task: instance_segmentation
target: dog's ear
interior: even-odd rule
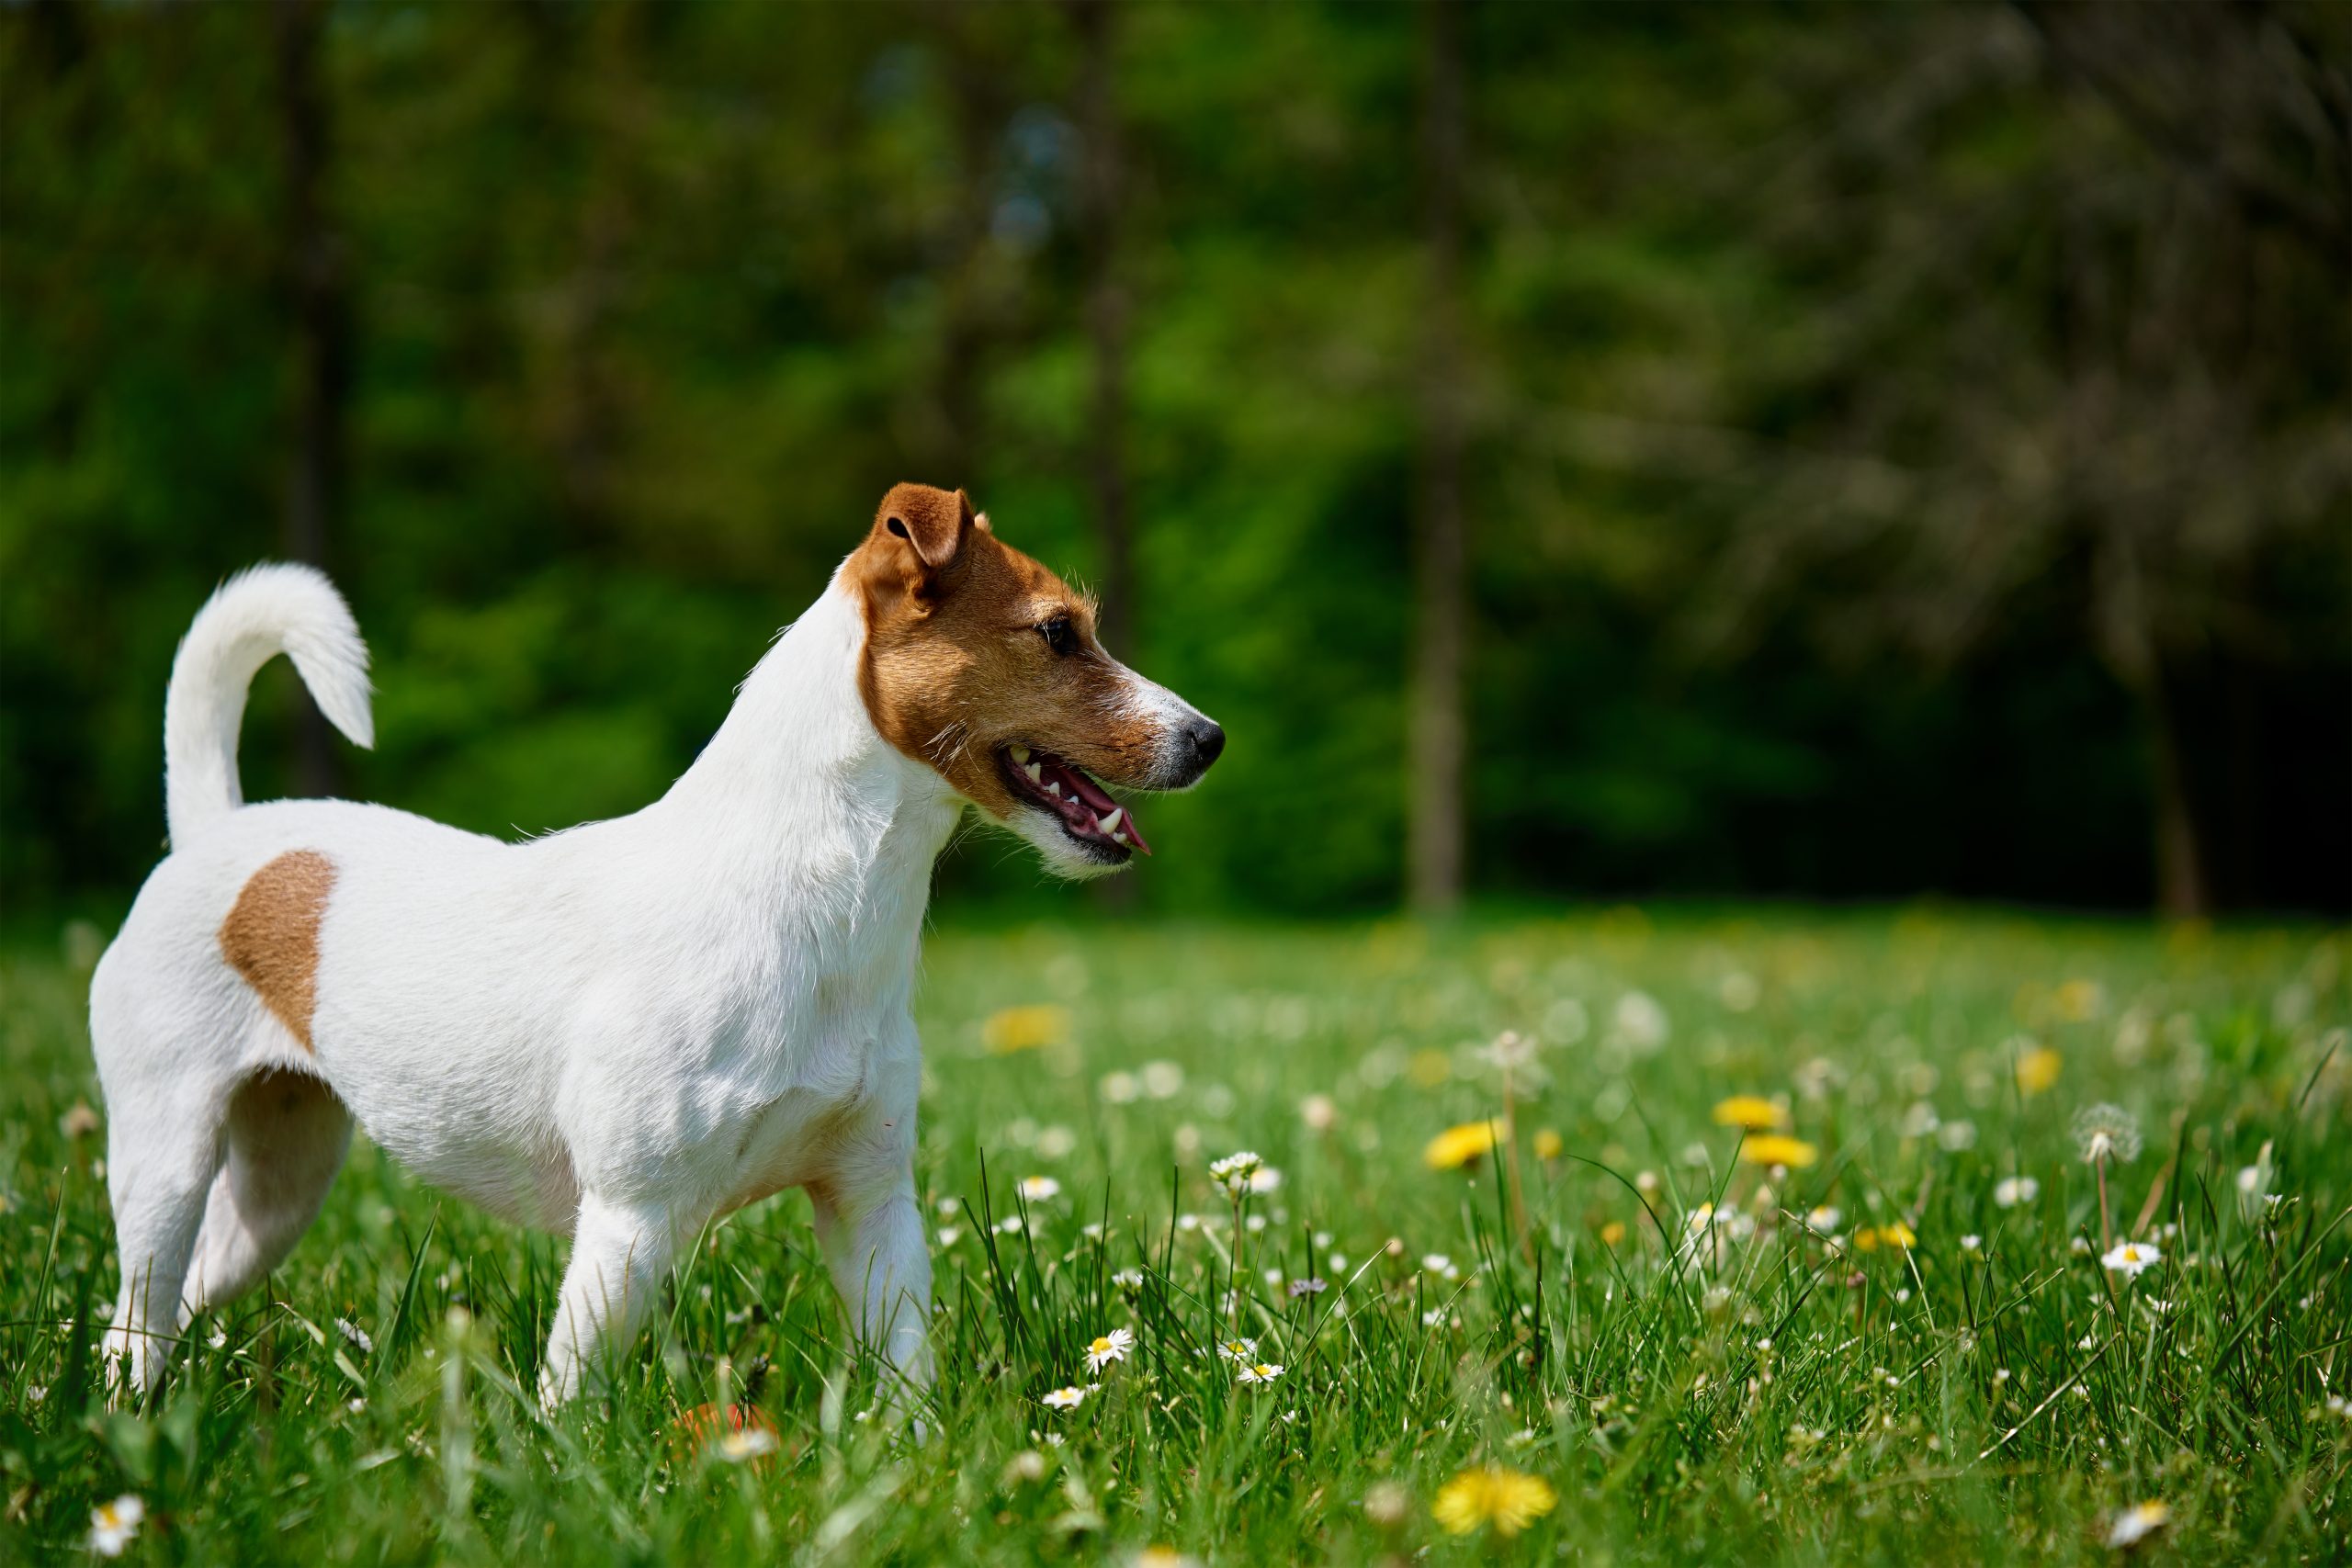
[[[904,483],[893,487],[884,498],[876,521],[876,531],[901,540],[926,580],[933,580],[950,570],[960,557],[972,528],[982,524],[963,490],[950,491],[925,485]]]

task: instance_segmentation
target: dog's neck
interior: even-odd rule
[[[647,816],[659,819],[659,836],[677,848],[699,847],[700,874],[752,893],[784,922],[807,936],[848,925],[865,939],[918,938],[934,864],[965,805],[939,773],[899,751],[877,732],[860,694],[856,674],[866,629],[854,592],[838,578],[808,610],[784,632],[747,678],[722,726],[696,761]]]

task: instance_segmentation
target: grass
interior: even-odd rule
[[[1125,1561],[1158,1544],[1204,1562],[1472,1560],[2033,1562],[2102,1559],[2119,1510],[2161,1500],[2171,1517],[2135,1551],[2152,1558],[2344,1560],[2352,1548],[2344,1456],[2352,1187],[2345,933],[2177,930],[1934,911],[1846,915],[1613,912],[1421,927],[950,930],[932,941],[921,1007],[929,1058],[921,1178],[936,1212],[941,1378],[921,1444],[877,1414],[876,1371],[851,1348],[797,1194],[743,1212],[704,1238],[610,1395],[543,1418],[530,1398],[563,1248],[436,1196],[360,1142],[320,1223],[266,1291],[191,1327],[185,1358],[150,1408],[107,1410],[89,1349],[115,1279],[97,1137],[62,1127],[95,1093],[81,1010],[93,933],[0,958],[0,1559],[70,1561],[85,1554],[94,1506],[128,1492],[146,1506],[129,1560],[233,1562]],[[2106,1169],[2111,1228],[2162,1253],[2136,1278],[2102,1268],[2098,1172],[2079,1158],[2073,1122],[2095,1100],[2130,1111],[2145,1147]],[[1511,1141],[1461,1169],[1430,1169],[1423,1148],[1448,1126],[1505,1116],[1502,1071],[1482,1049],[1507,1029],[1539,1043],[1512,1076]],[[1815,1162],[1779,1172],[1750,1162],[1714,1107],[1735,1093],[1777,1099]],[[779,1438],[772,1455],[737,1463],[680,1427],[683,1410],[747,1394]],[[1546,1510],[1509,1537],[1452,1478],[1487,1464],[1537,1479],[1501,1489]],[[1280,1185],[1229,1200],[1206,1168],[1236,1148],[1262,1153]],[[1250,1386],[1210,1348],[1238,1331],[1283,1372]],[[1083,1347],[1114,1325],[1135,1331],[1132,1357],[1090,1381]],[[2030,1201],[1996,1201],[2010,1176],[2039,1184]],[[1044,1394],[1100,1382],[1067,1412]]]

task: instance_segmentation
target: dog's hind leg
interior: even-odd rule
[[[220,1166],[218,1100],[189,1106],[157,1106],[153,1114],[116,1114],[109,1123],[108,1178],[122,1280],[110,1326],[104,1339],[104,1359],[126,1380],[129,1393],[141,1396],[153,1387],[180,1327],[182,1290],[212,1183]]]
[[[313,1221],[347,1151],[353,1121],[342,1102],[322,1080],[296,1070],[266,1070],[247,1079],[230,1100],[222,1158],[211,1188],[183,1295],[189,1314],[225,1303],[250,1289],[282,1261]]]
[[[615,1203],[583,1192],[580,1200],[572,1247],[541,1378],[541,1401],[550,1408],[573,1397],[605,1371],[605,1357],[626,1351],[661,1288],[675,1252],[679,1232],[673,1216],[660,1206]]]

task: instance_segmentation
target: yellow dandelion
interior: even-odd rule
[[[1439,1170],[1459,1168],[1492,1151],[1498,1144],[1508,1140],[1508,1130],[1498,1121],[1483,1121],[1454,1125],[1430,1141],[1422,1156],[1428,1168]]]
[[[1614,1247],[1623,1242],[1627,1233],[1626,1225],[1622,1222],[1611,1221],[1601,1226],[1599,1235],[1604,1246]]]
[[[1797,1168],[1810,1167],[1817,1162],[1819,1152],[1815,1145],[1790,1135],[1776,1134],[1763,1134],[1747,1137],[1740,1147],[1739,1157],[1746,1162],[1761,1165]]]
[[[2063,1062],[2060,1053],[2047,1046],[2035,1046],[2023,1052],[2017,1060],[2015,1070],[2017,1083],[2021,1092],[2030,1096],[2045,1091],[2053,1086],[2059,1077]]]
[[[1055,1005],[1042,1004],[1006,1008],[990,1016],[982,1026],[984,1046],[992,1054],[1012,1054],[1061,1043],[1069,1037],[1069,1015],[1067,1009]]]
[[[1894,1249],[1908,1250],[1916,1245],[1917,1235],[1909,1225],[1900,1221],[1880,1227],[1857,1227],[1854,1236],[1854,1246],[1860,1251],[1875,1251],[1881,1245]]]
[[[1440,1526],[1454,1535],[1466,1535],[1489,1523],[1500,1536],[1513,1537],[1557,1506],[1555,1490],[1542,1478],[1498,1466],[1489,1465],[1464,1470],[1441,1489],[1432,1506],[1432,1515]]]
[[[1736,1126],[1752,1132],[1768,1131],[1781,1126],[1784,1121],[1781,1108],[1768,1099],[1752,1095],[1736,1095],[1721,1100],[1713,1108],[1713,1119],[1718,1125]]]
[[[1532,1149],[1538,1158],[1546,1162],[1556,1160],[1564,1151],[1564,1142],[1560,1134],[1555,1129],[1544,1128],[1535,1134],[1532,1142]]]

